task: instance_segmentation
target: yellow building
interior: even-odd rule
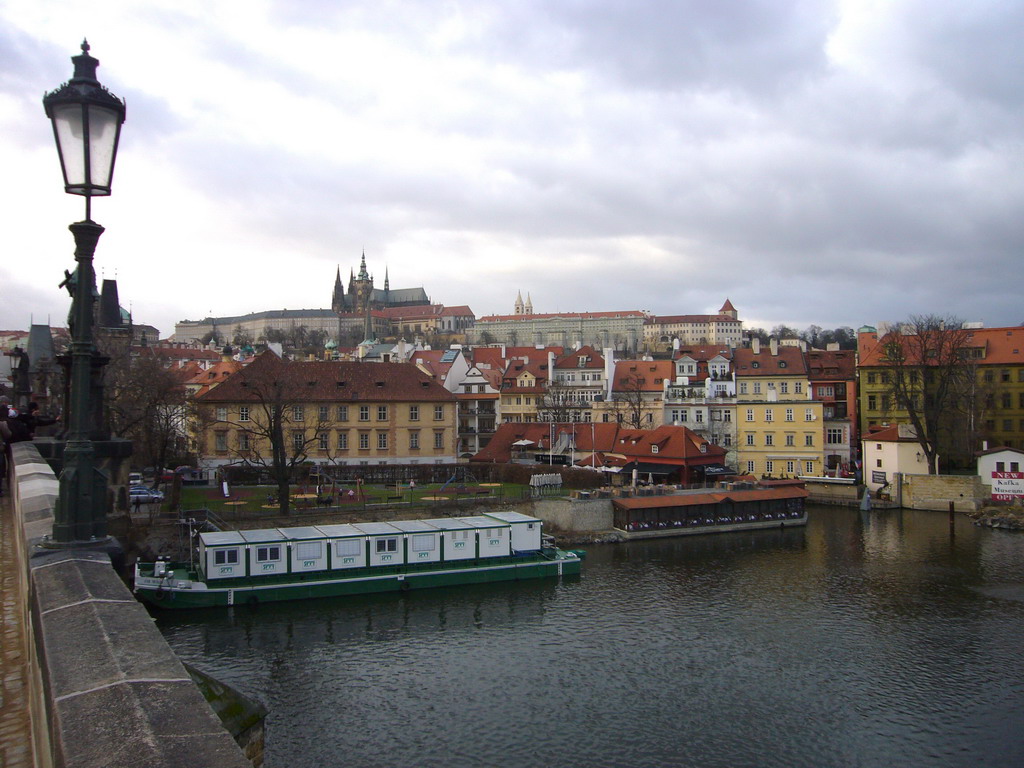
[[[270,466],[272,445],[277,443],[285,462],[348,465],[446,463],[456,462],[456,397],[413,365],[399,363],[315,362],[287,362],[268,351],[213,389],[196,398],[201,432],[200,461],[206,468],[232,464]]]
[[[823,430],[823,403],[810,399],[811,389],[804,352],[796,347],[780,347],[773,339],[768,349],[762,349],[754,338],[751,348],[737,349],[734,357],[737,391],[736,420],[738,470],[750,474],[772,477],[794,477],[800,475],[822,475],[824,470],[825,438]]]
[[[502,422],[526,423],[539,421],[538,413],[544,405],[549,375],[547,362],[517,358],[510,361],[506,368],[502,378],[499,407]]]

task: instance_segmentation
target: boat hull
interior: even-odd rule
[[[774,519],[686,526],[659,528],[636,531],[619,530],[624,540],[635,540],[670,537],[713,534],[742,531],[763,530],[773,530],[807,525],[807,514],[805,510],[800,516]]]
[[[548,553],[527,557],[507,557],[494,562],[476,561],[468,565],[445,564],[427,568],[370,568],[342,575],[293,577],[276,580],[240,579],[211,586],[203,582],[182,577],[185,573],[172,569],[173,576],[160,579],[146,575],[136,568],[135,591],[139,598],[156,607],[168,609],[184,609],[241,605],[256,606],[263,603],[405,591],[504,581],[514,581],[579,574],[581,570],[581,559],[573,552],[554,550]]]

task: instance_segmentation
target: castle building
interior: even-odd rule
[[[351,271],[346,289],[342,281],[340,267],[336,271],[330,309],[292,309],[270,310],[237,316],[208,317],[199,321],[184,320],[175,324],[174,341],[203,340],[211,334],[222,340],[230,340],[239,334],[247,336],[254,342],[267,337],[268,332],[290,332],[301,326],[309,332],[321,332],[336,343],[348,342],[356,343],[365,339],[387,336],[393,331],[386,311],[402,308],[434,309],[423,287],[392,289],[386,269],[382,288],[374,286],[374,278],[367,268],[365,251],[361,257],[358,273]]]

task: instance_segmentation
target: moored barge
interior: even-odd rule
[[[613,503],[613,524],[627,540],[748,530],[769,529],[807,525],[807,515],[805,502],[809,492],[798,484],[766,488],[717,490],[663,496],[616,499]]]
[[[193,563],[154,562],[136,564],[134,590],[140,598],[155,606],[175,609],[258,604],[268,602],[362,594],[578,574],[581,569],[581,553],[545,545],[541,520],[515,512],[496,512],[472,517],[361,523],[201,533]]]

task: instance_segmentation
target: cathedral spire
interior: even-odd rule
[[[514,310],[514,315],[520,315],[524,313],[524,307],[522,298],[521,291],[517,291],[517,296],[515,301]]]
[[[346,311],[345,302],[344,289],[342,284],[339,265],[337,268],[336,277],[332,297],[331,309],[336,313],[340,313]]]
[[[367,270],[365,254],[365,249],[362,254],[359,273],[357,278],[360,280],[369,280],[370,278]]]
[[[389,281],[388,270],[387,265],[385,271],[384,289],[385,291],[389,291]]]

